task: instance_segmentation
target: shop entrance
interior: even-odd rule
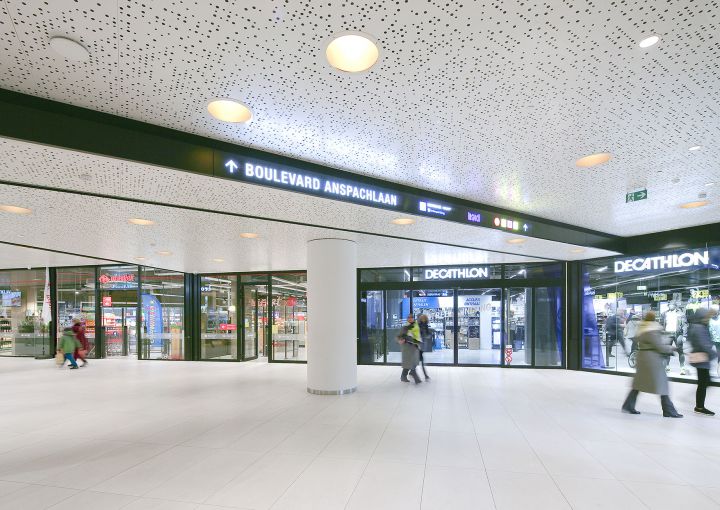
[[[268,304],[268,294],[267,285],[242,284],[241,287],[241,293],[243,301],[243,315],[244,321],[242,332],[243,360],[250,360],[260,357],[267,357],[268,347],[267,343],[269,323],[267,310]]]
[[[136,292],[110,291],[108,296],[103,296],[103,302],[111,306],[101,306],[101,338],[100,345],[95,345],[96,349],[100,348],[105,357],[112,357],[137,355],[137,311]]]

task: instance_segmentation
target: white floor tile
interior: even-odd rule
[[[493,497],[486,474],[484,470],[453,467],[435,466],[428,466],[425,472],[422,496],[422,510],[495,510]],[[373,508],[383,508],[382,504]]]
[[[17,491],[10,492],[10,493],[0,497],[0,507],[4,510],[35,510],[46,509],[74,495],[78,492],[71,489],[34,485],[29,485]]]
[[[656,510],[676,510],[679,508],[691,508],[694,510],[703,510],[718,509],[718,504],[700,489],[692,486],[686,486],[643,482],[627,481],[623,483],[649,508]]]
[[[499,510],[514,510],[530,508],[534,510],[570,510],[571,508],[566,499],[550,476],[542,474],[504,472],[500,471],[488,471],[488,476],[496,507]]]
[[[647,507],[618,480],[566,477],[559,477],[554,478],[566,498],[574,510],[643,510]]]
[[[372,461],[367,466],[346,507],[347,510],[362,510],[378,508],[391,508],[399,510],[415,510],[419,508],[422,494],[424,471],[424,464],[412,464],[384,461]]]
[[[440,466],[474,468],[484,468],[479,446],[475,434],[472,433],[466,434],[432,430],[430,434],[427,459],[427,464],[431,466]]]
[[[50,507],[51,510],[114,510],[122,508],[134,501],[136,498],[132,496],[98,492],[84,491],[76,494]]]

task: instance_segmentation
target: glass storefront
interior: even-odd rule
[[[102,357],[137,356],[138,281],[139,266],[112,266],[99,268],[98,277],[100,300],[100,324],[98,348],[103,353]]]
[[[200,279],[200,356],[202,360],[238,360],[238,327],[236,302],[237,290],[237,275],[202,275]]]
[[[417,319],[422,315],[427,315],[432,337],[423,356],[427,363],[446,365],[531,366],[554,367],[563,366],[563,271],[561,263],[547,264],[375,269],[360,269],[359,306],[358,316],[359,324],[358,362],[362,364],[400,363],[400,346],[395,339],[411,313]],[[522,281],[523,287],[515,286]]]
[[[49,316],[49,310],[43,315],[46,272],[43,268],[38,270],[13,270],[0,272],[0,355],[11,356],[42,356],[52,353],[50,342],[50,332],[48,328]]]
[[[184,274],[170,271],[151,268],[142,268],[141,279],[141,337],[142,349],[139,358],[146,359],[161,359],[180,360],[184,359],[184,291],[185,287]]]
[[[637,345],[634,339],[638,325],[648,311],[653,310],[664,334],[665,341],[678,349],[678,353],[667,359],[667,371],[670,376],[696,379],[696,373],[686,358],[691,346],[687,341],[688,324],[698,308],[718,310],[720,304],[720,247],[701,248],[632,257],[593,260],[583,264],[582,349],[582,368],[605,371],[633,373],[635,368]],[[716,348],[720,348],[720,321],[717,316],[710,323],[710,329]]]
[[[75,319],[79,321],[85,329],[85,335],[89,343],[88,357],[97,357],[95,341],[96,329],[96,267],[77,267],[75,268],[57,268],[56,276],[57,324],[57,334],[59,338],[65,328],[73,326]]]
[[[273,275],[271,280],[272,298],[272,331],[273,361],[306,361],[308,336],[307,325],[307,284],[306,273]]]

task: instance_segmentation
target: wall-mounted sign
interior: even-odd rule
[[[621,292],[615,292],[613,293],[608,293],[607,295],[607,299],[609,300],[613,300],[622,298],[625,295]]]
[[[698,299],[702,298],[706,298],[710,296],[710,294],[709,290],[705,289],[706,290],[692,290],[691,293],[691,297]]]
[[[647,189],[643,189],[643,190],[636,191],[634,192],[630,192],[626,194],[626,203],[640,201],[638,200],[643,200],[647,199],[648,194],[647,193]]]
[[[210,292],[212,291],[212,287],[210,286],[201,286],[200,291],[203,292]]]
[[[453,208],[448,206],[433,202],[425,201],[418,201],[418,208],[420,212],[425,213],[431,215],[444,217],[449,215]]]
[[[237,325],[235,324],[230,324],[224,323],[219,325],[219,329],[222,331],[233,331],[237,330]]]
[[[527,232],[530,228],[529,224],[525,222],[521,222],[520,220],[512,219],[497,216],[493,218],[493,225],[494,227],[506,230]]]
[[[481,213],[474,211],[468,210],[466,213],[466,218],[468,222],[475,223],[479,224],[482,223],[482,218],[483,218]]]
[[[488,278],[489,274],[489,269],[486,267],[464,267],[460,268],[441,268],[437,269],[429,268],[424,271],[425,280],[459,279],[473,279]]]
[[[666,255],[660,255],[642,258],[626,259],[616,260],[614,263],[614,273],[620,273],[654,271],[670,269],[697,268],[708,266],[710,263],[710,255],[708,250],[696,250],[681,253],[677,253]]]
[[[667,301],[668,297],[666,293],[654,293],[650,294],[653,300],[657,302],[662,301]]]
[[[102,306],[105,307],[112,307],[112,297],[110,296],[103,296],[102,299]]]

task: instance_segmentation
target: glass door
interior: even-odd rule
[[[98,274],[100,310],[100,342],[96,349],[106,357],[137,356],[138,282],[138,266],[112,266],[99,268]]]
[[[455,293],[453,289],[433,289],[429,290],[416,290],[412,292],[412,314],[417,322],[422,315],[427,315],[432,338],[424,347],[425,353],[423,354],[424,362],[440,364],[454,364],[456,358],[455,353],[456,345],[460,346],[463,339],[468,338],[456,335],[457,329],[455,325],[455,304],[454,299]],[[403,325],[407,322],[407,314],[404,315]]]
[[[487,289],[459,289],[457,303],[458,327],[458,363],[462,364],[485,365],[501,365],[502,337],[502,290],[497,288],[489,288]]]
[[[358,356],[358,363],[384,363],[385,339],[384,328],[385,324],[384,301],[384,291],[380,290],[361,291],[360,322]]]
[[[236,283],[237,279],[236,275],[217,274],[201,276],[200,287],[201,294],[200,304],[201,360],[238,360],[238,323],[235,303],[236,299]]]
[[[506,292],[506,339],[503,356],[506,365],[515,366],[529,366],[534,364],[534,348],[532,340],[533,328],[533,311],[532,288],[508,288]]]
[[[267,285],[258,285],[246,284],[242,286],[243,314],[242,342],[243,350],[243,360],[249,360],[256,359],[260,356],[267,357],[267,349],[266,334],[268,326],[267,306],[268,296]]]

